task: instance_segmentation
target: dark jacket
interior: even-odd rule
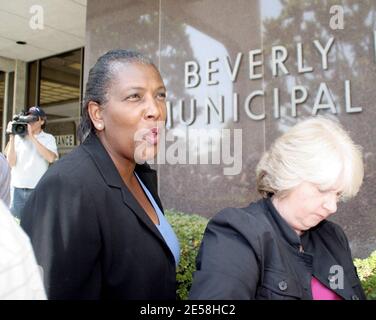
[[[126,187],[109,155],[95,135],[90,135],[86,141],[51,167],[40,181],[25,207],[22,226],[31,239],[37,260],[44,270],[44,281],[49,299],[176,299],[175,261],[172,254],[156,227]],[[136,165],[136,172],[163,211],[157,192],[157,173],[146,165],[140,166]]]
[[[211,220],[207,226],[197,259],[197,270],[194,275],[193,283],[190,293],[190,299],[312,299],[311,287],[310,283],[312,275],[318,279],[324,285],[333,290],[344,299],[366,299],[354,267],[347,239],[341,228],[333,222],[325,221],[307,231],[300,237],[288,225],[275,209],[270,199],[263,199],[246,208],[240,209],[229,208],[222,211]],[[304,248],[304,253],[300,251],[300,246]]]

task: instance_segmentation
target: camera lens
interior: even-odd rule
[[[12,133],[17,135],[22,136],[20,137],[26,136],[27,132],[27,124],[23,123],[14,123],[12,127]]]
[[[24,129],[24,125],[17,125],[15,128],[16,135],[17,134],[21,134],[25,131]]]

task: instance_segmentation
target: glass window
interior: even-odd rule
[[[8,138],[5,134],[6,127],[8,122],[12,120],[13,93],[14,87],[14,72],[5,73],[0,71],[0,129],[1,127],[0,134],[0,149],[4,151]]]
[[[80,49],[69,52],[45,59],[40,61],[40,76],[39,99],[39,105],[43,108],[47,115],[47,124],[46,131],[54,135],[57,141],[59,155],[61,156],[71,151],[77,143],[76,138],[77,127],[79,123],[80,113],[81,71],[81,59],[83,49]]]
[[[28,64],[28,78],[27,87],[28,85],[27,92],[28,92],[27,97],[27,106],[37,105],[38,103],[38,92],[39,88],[38,79],[38,75],[39,61],[35,61]]]

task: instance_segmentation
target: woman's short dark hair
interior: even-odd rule
[[[90,69],[86,86],[85,95],[82,106],[82,115],[78,131],[78,137],[81,142],[84,141],[90,132],[95,132],[95,129],[88,112],[88,105],[91,100],[103,106],[107,101],[107,92],[113,81],[117,75],[116,73],[118,69],[114,66],[117,64],[138,63],[150,65],[154,66],[151,60],[146,57],[142,54],[136,51],[118,49],[109,51],[100,57],[92,68]]]

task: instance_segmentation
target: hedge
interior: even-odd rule
[[[180,261],[177,270],[177,280],[178,286],[177,293],[178,299],[184,300],[188,298],[188,294],[191,286],[192,279],[192,275],[195,270],[195,261],[205,228],[207,224],[208,220],[205,218],[194,214],[190,215],[175,211],[167,210],[165,215],[171,224],[179,239],[181,248],[181,252]],[[358,274],[368,299],[376,300],[376,250],[366,259],[354,259],[354,263],[357,268]]]
[[[368,299],[376,300],[376,251],[374,251],[368,258],[364,259],[354,259],[354,263],[357,269],[359,277],[361,281],[364,290],[366,294]]]
[[[207,219],[198,215],[189,215],[174,211],[168,210],[165,213],[167,218],[175,232],[180,242],[180,261],[177,270],[177,282],[178,286],[177,293],[178,299],[185,300],[188,298],[188,294],[191,286],[193,273],[196,269],[195,265],[195,261],[205,228],[208,221]]]

